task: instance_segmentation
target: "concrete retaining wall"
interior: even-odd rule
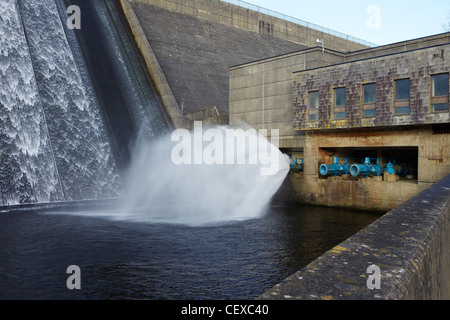
[[[339,245],[333,248],[309,265],[266,292],[258,298],[273,300],[295,299],[316,300],[349,299],[366,300],[406,300],[410,299],[419,300],[450,299],[450,174],[416,196],[385,215],[372,224]],[[378,266],[380,273],[376,279],[373,271],[369,272],[368,268],[373,265]],[[379,284],[379,288],[369,288],[368,283],[374,285]]]
[[[450,173],[450,134],[434,134],[432,128],[428,127],[413,127],[403,130],[377,131],[353,132],[310,133],[305,137],[304,160],[304,171],[302,175],[291,175],[292,195],[297,201],[314,205],[321,205],[345,207],[386,212],[396,207],[414,196]],[[378,181],[373,178],[363,178],[357,181],[353,180],[347,180],[341,177],[323,179],[319,177],[319,165],[332,163],[333,157],[330,155],[345,158],[340,152],[352,147],[370,147],[381,150],[388,147],[392,150],[401,150],[407,147],[417,148],[417,177],[413,180],[402,180],[394,182]],[[326,153],[323,148],[333,150],[330,154]],[[378,158],[383,158],[382,152]]]

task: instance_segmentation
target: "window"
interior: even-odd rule
[[[364,90],[364,104],[368,104],[375,103],[376,101],[376,84],[372,83],[374,84],[366,84],[363,86]]]
[[[319,92],[317,91],[313,91],[315,92],[310,92],[308,98],[308,115],[309,121],[315,121],[319,120],[319,113],[318,115],[319,107]]]
[[[260,20],[259,23],[259,33],[263,35],[269,36],[273,36],[273,24],[266,22]]]
[[[334,89],[334,105],[335,119],[345,119],[346,117],[346,89],[344,88],[338,88]]]
[[[432,109],[433,112],[449,112],[449,74],[440,74],[438,75],[432,75],[432,97],[431,99]]]
[[[395,114],[400,115],[410,114],[410,79],[402,79],[400,80],[396,80],[395,83],[395,100],[394,102]]]
[[[363,113],[364,117],[372,117],[376,116],[376,84],[372,83],[374,84],[367,84],[363,85]]]

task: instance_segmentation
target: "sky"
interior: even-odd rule
[[[450,23],[450,0],[346,0],[342,1],[334,0],[244,0],[246,2],[312,23],[380,45],[388,44],[446,32],[443,24]]]

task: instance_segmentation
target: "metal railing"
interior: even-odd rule
[[[346,34],[327,28],[287,15],[265,8],[244,1],[238,0],[222,0],[220,1],[235,5],[254,11],[297,24],[311,29],[344,39],[370,47],[377,47],[378,45]]]

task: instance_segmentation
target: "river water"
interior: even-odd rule
[[[200,226],[121,220],[99,215],[80,214],[80,208],[71,212],[52,209],[0,213],[0,299],[168,299],[172,300],[197,299],[253,299],[312,261],[319,256],[377,219],[380,215],[336,209],[272,203],[265,214],[255,219]],[[66,272],[69,265],[77,265],[80,269],[81,289],[68,290],[66,282],[71,275]]]

